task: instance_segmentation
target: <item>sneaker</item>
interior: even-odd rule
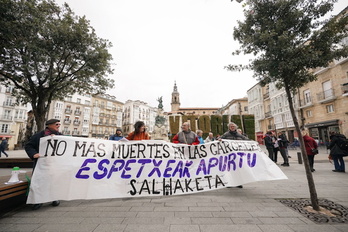
[[[52,206],[59,206],[60,205],[60,201],[53,201],[52,204]]]
[[[242,185],[240,185],[236,187],[240,188],[244,188],[243,187]]]
[[[341,172],[338,170],[331,170],[334,172]]]
[[[291,156],[288,156],[288,158],[291,158]]]
[[[311,169],[311,172],[315,172],[315,169]]]
[[[284,163],[280,165],[283,166],[287,166],[288,168],[289,164],[290,163]]]
[[[44,204],[35,204],[32,206],[32,210],[38,210],[40,208],[42,208],[40,207]]]

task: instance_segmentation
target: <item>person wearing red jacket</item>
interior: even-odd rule
[[[188,122],[184,122],[181,127],[182,129],[182,131],[177,133],[174,137],[173,136],[172,142],[177,144],[179,143],[181,144],[196,145],[200,144],[200,142],[196,133],[195,133],[190,130],[190,126]]]
[[[129,140],[149,140],[150,138],[149,134],[146,132],[146,128],[144,122],[142,121],[137,121],[134,126],[135,130],[129,134],[126,138]]]
[[[305,146],[306,151],[308,158],[311,171],[312,172],[314,172],[315,171],[314,166],[314,158],[317,153],[314,153],[313,150],[318,148],[318,146],[316,142],[313,138],[308,135],[308,131],[303,129],[302,134]]]

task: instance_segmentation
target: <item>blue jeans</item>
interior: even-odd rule
[[[345,171],[345,164],[342,156],[334,156],[333,158],[335,169],[336,170],[341,171]]]

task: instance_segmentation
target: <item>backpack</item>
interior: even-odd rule
[[[342,150],[348,155],[348,139],[346,138],[340,137],[337,141],[337,146]]]

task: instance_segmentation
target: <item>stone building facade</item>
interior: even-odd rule
[[[321,67],[312,71],[317,75],[317,80],[307,84],[299,89],[299,96],[300,104],[299,109],[301,117],[301,125],[309,129],[310,135],[316,139],[322,145],[326,145],[329,140],[329,131],[335,131],[348,136],[348,58],[343,58],[340,60],[334,61],[327,67]]]

